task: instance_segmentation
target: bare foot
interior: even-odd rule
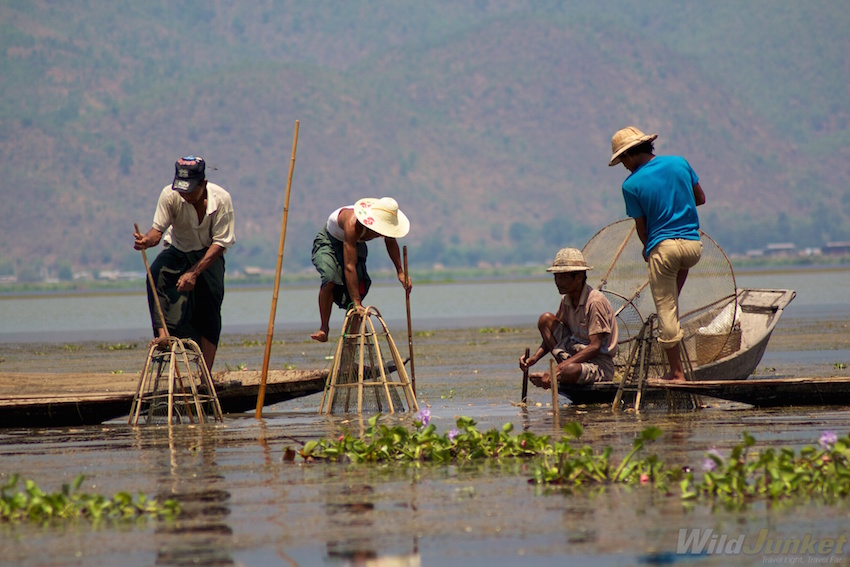
[[[310,335],[311,339],[315,340],[315,341],[324,343],[328,341],[328,334],[326,330],[320,330]]]
[[[529,375],[529,380],[534,386],[545,389],[550,389],[551,386],[549,374],[548,372],[544,373],[535,373]]]
[[[668,373],[658,378],[654,378],[647,381],[650,383],[660,384],[675,383],[681,383],[685,382],[685,376],[673,373]]]

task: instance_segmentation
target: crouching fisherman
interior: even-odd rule
[[[587,273],[592,267],[588,266],[580,250],[573,248],[564,248],[559,251],[551,267],[546,270],[553,273],[555,284],[562,297],[557,313],[546,312],[537,320],[542,342],[534,353],[519,358],[519,367],[524,371],[535,364],[550,351],[557,362],[556,373],[558,382],[572,384],[589,384],[602,381],[612,381],[614,374],[613,358],[617,352],[618,331],[613,307],[604,294],[587,284]],[[549,372],[528,375],[535,386],[547,389],[551,387]]]

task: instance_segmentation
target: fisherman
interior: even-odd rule
[[[592,267],[588,266],[580,250],[573,248],[563,248],[557,254],[552,266],[546,271],[554,273],[555,284],[562,297],[557,313],[546,312],[539,317],[538,328],[543,341],[531,356],[521,356],[518,363],[523,372],[551,352],[557,363],[556,372],[559,382],[571,384],[588,384],[601,381],[612,381],[615,371],[613,358],[617,353],[618,329],[612,305],[602,292],[593,289],[587,282],[587,273]],[[546,389],[551,387],[549,372],[529,375],[529,380],[536,386]]]
[[[150,267],[156,289],[152,290],[149,281],[147,288],[154,338],[151,343],[166,347],[168,335],[196,340],[200,347],[208,370],[212,370],[221,331],[221,309],[224,293],[225,253],[235,242],[233,205],[229,193],[205,178],[205,163],[202,157],[186,156],[175,162],[175,174],[172,184],[165,186],[159,196],[152,227],[146,234],[134,233],[136,250],[143,250],[157,245],[162,240],[165,246]],[[158,294],[165,321],[164,327],[157,311],[153,293]]]
[[[609,161],[609,167],[621,163],[631,172],[622,185],[627,215],[634,218],[637,234],[644,245],[643,258],[648,264],[650,285],[657,312],[659,327],[658,343],[665,351],[670,369],[661,379],[666,380],[683,381],[685,377],[679,349],[683,334],[679,322],[678,299],[690,269],[698,263],[702,254],[697,207],[705,203],[706,199],[695,172],[684,158],[677,156],[655,156],[653,143],[658,134],[647,135],[631,125],[618,131],[612,137],[612,156]]]
[[[366,270],[367,242],[379,237],[384,237],[387,252],[397,272],[398,279],[409,293],[413,283],[405,276],[397,241],[408,233],[410,226],[409,221],[393,198],[385,197],[380,199],[368,198],[359,199],[354,205],[342,207],[331,213],[324,228],[315,237],[312,250],[312,261],[321,277],[321,285],[318,298],[320,321],[320,329],[311,335],[312,339],[322,343],[328,341],[329,323],[333,303],[346,310],[353,306],[362,309],[362,301],[371,287],[371,280]]]

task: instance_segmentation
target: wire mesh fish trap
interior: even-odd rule
[[[686,356],[692,365],[696,367],[722,358],[740,349],[740,326],[736,323],[741,312],[737,302],[737,288],[731,263],[725,253],[713,239],[701,231],[702,255],[697,265],[689,270],[688,278],[679,296],[679,316]],[[643,245],[637,234],[633,219],[624,219],[606,226],[590,239],[582,250],[587,263],[594,267],[593,274],[601,274],[601,278],[596,288],[604,292],[615,308],[620,336],[620,355],[614,362],[624,363],[624,357],[647,318],[657,311],[650,291],[647,266],[642,255]],[[665,365],[663,351],[656,345],[650,367],[650,378],[662,375],[658,370]]]
[[[168,348],[163,350],[157,345],[152,345],[140,377],[129,418],[129,423],[135,426],[141,421],[146,424],[157,424],[204,423],[208,420],[223,421],[223,415],[212,379],[198,344],[193,340],[168,337]]]
[[[378,310],[371,306],[358,313],[356,309],[348,310],[326,384],[319,413],[392,413],[409,410],[418,411],[418,405],[400,354]],[[377,320],[380,326],[376,329],[373,319]]]

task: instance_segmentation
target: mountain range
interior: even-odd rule
[[[708,201],[700,210],[702,228],[730,254],[778,242],[810,247],[850,239],[850,193],[842,188],[850,170],[850,10],[834,1],[688,1],[472,0],[467,2],[399,0],[101,1],[103,0],[0,2],[0,195],[5,213],[0,224],[0,276],[16,274],[23,279],[88,270],[139,269],[141,262],[132,247],[133,223],[149,228],[159,191],[172,180],[176,158],[192,153],[206,158],[209,179],[230,191],[236,211],[237,244],[227,253],[228,270],[275,267],[296,121],[299,126],[286,228],[285,271],[310,270],[311,241],[332,210],[363,197],[394,196],[413,224],[405,240],[413,267],[544,264],[563,246],[581,247],[596,231],[626,215],[620,188],[627,170],[607,167],[612,133],[628,124],[658,135],[655,153],[684,155],[698,173]],[[386,254],[373,245],[373,262],[386,264]]]

